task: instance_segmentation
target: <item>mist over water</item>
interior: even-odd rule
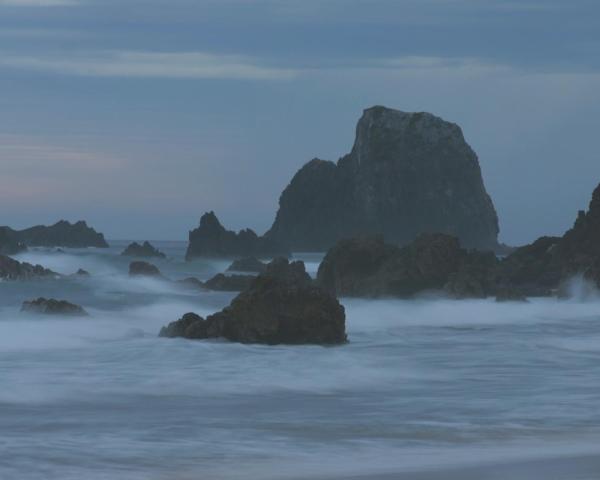
[[[18,260],[41,264],[66,275],[84,267],[92,277],[0,284],[0,479],[216,479],[347,478],[350,474],[368,476],[393,472],[410,472],[575,455],[598,455],[600,432],[600,301],[591,294],[566,301],[543,299],[522,303],[496,303],[492,300],[454,301],[439,298],[408,301],[341,299],[347,313],[348,344],[340,347],[239,345],[225,342],[157,338],[160,328],[189,310],[205,316],[226,306],[235,294],[188,290],[166,280],[129,278],[126,271],[130,259],[117,256],[126,242],[105,250],[36,250],[18,256]],[[169,259],[153,261],[169,279],[208,278],[227,267],[228,261],[183,261],[185,243],[156,242]],[[79,303],[92,315],[88,318],[39,317],[19,313],[21,302],[40,296],[53,297]],[[315,275],[319,257],[301,255]]]

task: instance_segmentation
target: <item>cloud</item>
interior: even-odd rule
[[[0,0],[0,6],[23,7],[48,7],[71,6],[75,6],[80,4],[79,0]]]
[[[245,56],[212,54],[200,52],[152,52],[118,51],[116,52],[103,52],[74,56],[21,56],[1,55],[0,66],[23,69],[43,71],[69,75],[109,77],[146,77],[169,78],[235,79],[266,80],[291,79],[297,73],[291,69],[263,66],[253,59]]]

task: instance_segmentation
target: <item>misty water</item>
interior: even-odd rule
[[[238,345],[225,342],[158,338],[159,328],[190,310],[205,316],[226,306],[235,294],[187,290],[167,281],[127,277],[128,259],[117,256],[126,244],[115,242],[109,250],[30,251],[16,257],[69,275],[81,267],[92,273],[90,278],[0,283],[0,479],[153,479],[320,478],[371,475],[600,453],[600,301],[537,299],[526,304],[428,299],[407,301],[341,299],[347,311],[348,345],[335,347]],[[183,262],[184,242],[156,242],[169,258],[155,262],[166,276],[175,280],[193,275],[204,280],[227,267],[228,261]],[[19,312],[22,301],[40,296],[53,297],[81,304],[92,315],[83,319],[31,316]],[[320,256],[301,256],[314,276]]]

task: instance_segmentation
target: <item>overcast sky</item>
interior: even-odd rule
[[[511,244],[526,243],[543,234],[559,234],[572,225],[578,209],[584,209],[600,176],[598,145],[600,118],[600,3],[596,0],[135,0],[0,0],[0,223],[20,227],[63,219],[85,219],[111,239],[185,239],[204,211],[213,209],[228,228],[252,227],[262,234],[274,219],[279,195],[300,165],[314,157],[336,160],[351,149],[356,122],[363,109],[377,103],[407,111],[428,111],[459,124],[480,159],[485,183],[500,216],[501,240]]]

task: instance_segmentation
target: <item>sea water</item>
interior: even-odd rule
[[[579,455],[596,455],[600,450],[600,301],[538,299],[525,303],[496,303],[492,300],[462,301],[434,298],[406,301],[340,299],[346,309],[349,343],[338,347],[241,345],[225,342],[158,338],[160,328],[190,310],[205,316],[226,306],[236,294],[185,289],[169,280],[127,277],[128,259],[118,255],[126,243],[113,242],[111,249],[32,250],[15,257],[68,275],[85,268],[92,276],[40,281],[0,283],[0,479],[114,480],[263,479],[347,478],[353,474],[368,478],[376,475]],[[228,261],[184,261],[184,242],[156,242],[169,258],[153,261],[171,281],[191,276],[206,279],[228,267]],[[86,318],[34,316],[19,312],[22,301],[41,296],[65,299],[83,306],[91,315]],[[314,276],[320,257],[300,255]]]

